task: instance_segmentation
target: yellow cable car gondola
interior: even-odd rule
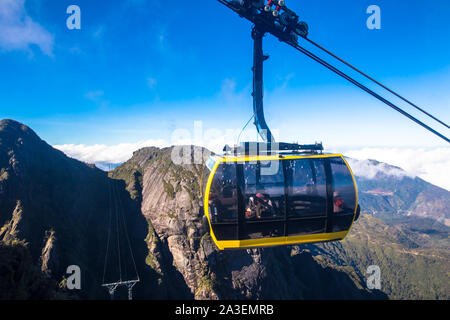
[[[211,171],[207,181],[204,199],[205,213],[209,223],[212,238],[219,249],[247,248],[342,240],[346,236],[359,213],[357,189],[354,177],[350,168],[341,154],[324,154],[317,152],[289,152],[263,155],[235,154],[211,157],[207,166]]]

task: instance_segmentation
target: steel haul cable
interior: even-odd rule
[[[450,139],[445,136],[411,115],[394,104],[381,96],[346,74],[328,63],[304,48],[297,44],[285,41],[287,43],[296,49],[327,68],[347,80],[361,89],[365,91],[392,108],[408,118],[439,137],[449,143],[450,143]]]
[[[296,42],[292,42],[285,34],[273,34],[278,38],[309,57],[337,74],[384,103],[408,118],[439,137],[449,143],[450,141],[447,137],[432,128],[389,101],[354,79],[306,49],[301,46]],[[444,122],[434,117],[422,109],[411,103],[399,95],[392,91],[396,95],[411,104],[418,109],[442,124],[448,127]],[[223,0],[216,0],[218,1],[232,10],[242,16],[240,12],[227,1]],[[339,58],[338,59],[351,67],[389,91],[391,90],[381,84],[358,70],[343,60]],[[269,23],[264,19],[257,17],[253,22],[257,21],[258,23],[266,26],[267,27],[271,27]],[[247,18],[252,21],[248,16]],[[332,54],[332,56],[337,57]]]
[[[360,70],[341,58],[331,52],[312,40],[308,38],[303,38],[307,41],[321,50],[325,52],[346,65],[359,73],[370,80],[383,88],[396,96],[407,103],[436,121],[448,128],[450,128],[447,124],[437,118],[418,106],[402,96],[394,91]]]

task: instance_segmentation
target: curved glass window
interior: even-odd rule
[[[289,217],[322,216],[326,216],[326,200],[327,196],[326,189],[326,176],[323,161],[322,159],[297,159],[295,160],[290,160],[286,162],[287,181],[288,191],[288,213]]]
[[[221,163],[216,170],[211,186],[209,196],[209,214],[211,222],[213,226],[215,236],[219,240],[232,240],[237,239],[238,204],[238,200],[236,184],[236,167],[235,163]]]
[[[330,158],[330,162],[332,175],[333,189],[333,232],[348,230],[352,222],[355,209],[355,188],[352,176],[347,166],[341,157],[334,158]]]
[[[326,175],[324,167],[324,163],[322,159],[296,159],[286,161],[286,178],[288,201],[288,223],[287,227],[288,235],[297,235],[324,232],[326,218],[327,214],[326,209],[327,194],[326,185]]]
[[[284,192],[284,179],[281,161],[270,161],[254,163],[243,163],[244,181],[244,196],[245,218],[247,220],[276,219],[278,217],[283,217],[285,205]]]

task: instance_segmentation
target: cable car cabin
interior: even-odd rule
[[[210,225],[211,235],[219,249],[242,248],[272,246],[341,240],[346,236],[359,214],[357,191],[355,180],[350,168],[341,154],[291,154],[287,155],[243,156],[237,155],[220,157],[216,156],[210,158],[208,166],[211,170],[206,187],[204,203],[205,213]]]

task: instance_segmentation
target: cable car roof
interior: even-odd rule
[[[230,147],[227,145],[224,147],[222,155],[214,155],[210,156],[206,163],[207,168],[211,171],[216,162],[224,158],[234,160],[245,156],[250,158],[245,160],[249,161],[254,160],[265,160],[262,158],[268,158],[272,159],[276,157],[282,158],[288,156],[295,156],[328,155],[323,152],[323,147],[322,143],[317,143],[309,145],[301,145],[293,143],[282,143],[250,142],[243,142],[238,146]]]
[[[205,164],[209,171],[213,171],[216,164],[222,162],[232,162],[236,161],[239,162],[254,161],[277,160],[290,159],[302,157],[309,158],[322,158],[337,157],[343,157],[343,154],[333,153],[325,153],[321,151],[301,150],[296,151],[292,151],[260,153],[235,153],[225,152],[221,155],[214,154],[210,156],[207,160]]]

